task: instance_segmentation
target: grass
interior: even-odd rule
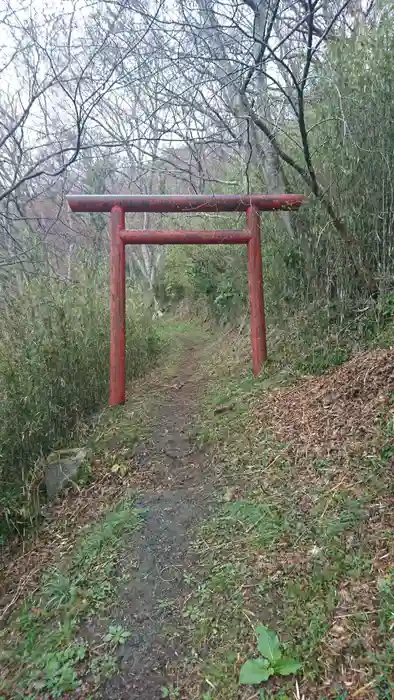
[[[151,398],[151,393],[144,391],[140,381],[133,385],[133,402],[124,406],[105,409],[95,420],[94,425],[80,426],[79,443],[86,448],[86,456],[75,479],[54,501],[42,505],[34,521],[35,527],[24,532],[24,536],[8,540],[3,544],[1,552],[1,592],[4,597],[5,610],[2,614],[2,619],[7,619],[9,613],[26,593],[37,585],[39,573],[56,557],[66,556],[69,548],[74,546],[79,529],[104,517],[106,512],[120,500],[124,492],[134,484],[133,459],[137,445],[149,435],[156,407]]]
[[[283,367],[282,358],[268,366],[258,381],[252,381],[248,372],[238,370],[225,347],[212,369],[214,380],[204,400],[194,437],[212,449],[212,465],[220,494],[214,516],[202,526],[193,547],[197,562],[192,583],[192,593],[182,612],[188,624],[193,656],[175,670],[179,695],[189,699],[234,700],[260,697],[260,691],[239,688],[239,670],[245,659],[255,656],[254,627],[264,623],[279,634],[285,653],[303,663],[303,673],[297,678],[274,678],[261,686],[261,698],[389,698],[393,697],[392,663],[394,655],[394,554],[392,543],[394,485],[388,463],[392,458],[392,419],[383,416],[376,428],[378,451],[367,444],[362,454],[349,448],[345,455],[334,454],[324,460],[299,454],[289,445],[278,443],[252,411],[261,393],[275,385],[288,384],[298,371],[294,364]],[[322,369],[315,362],[302,366],[309,373]],[[217,414],[215,408],[228,404],[229,410]]]
[[[53,277],[51,270],[27,281],[19,295],[11,295],[1,312],[0,324],[0,538],[22,533],[36,523],[43,502],[42,475],[42,460],[53,450],[63,448],[80,439],[80,426],[106,403],[108,391],[109,357],[109,307],[108,272],[95,262],[89,260],[77,266],[74,272],[79,282],[72,283]],[[150,315],[135,290],[128,290],[126,361],[128,380],[146,372],[157,358],[160,348],[160,343]]]
[[[105,409],[97,418],[94,426],[81,426],[79,437],[87,448],[88,455],[77,481],[55,502],[47,507],[37,532],[31,531],[24,542],[23,551],[14,550],[10,542],[4,573],[12,612],[0,634],[0,697],[36,699],[79,696],[85,699],[118,669],[117,648],[125,642],[133,632],[111,623],[111,613],[118,585],[117,563],[124,535],[137,529],[142,524],[143,510],[134,507],[134,496],[124,497],[125,492],[134,493],[138,487],[138,476],[134,472],[135,446],[149,435],[153,425],[157,406],[161,399],[160,387],[173,381],[179,365],[180,337],[190,343],[201,339],[202,330],[191,323],[172,324],[172,332],[168,333],[164,321],[158,329],[163,350],[163,366],[152,371],[144,380],[133,382],[129,390],[132,396],[125,406]],[[88,621],[92,618],[106,618],[109,629],[103,629],[102,622],[94,625],[94,634]]]
[[[80,536],[74,548],[66,558],[45,572],[38,591],[28,597],[21,608],[14,616],[6,630],[2,632],[2,678],[0,682],[2,697],[56,698],[80,689],[81,693],[92,692],[117,669],[116,648],[125,642],[132,632],[116,626],[110,627],[102,639],[90,639],[84,627],[84,622],[93,615],[97,615],[105,609],[107,615],[115,599],[117,586],[116,567],[123,536],[140,527],[144,513],[134,505],[134,497],[128,496],[104,517],[102,521],[88,528]]]
[[[390,466],[393,456],[393,425],[390,399],[376,426],[376,442],[356,451],[349,442],[346,451],[317,458],[275,438],[256,409],[263,394],[278,386],[288,386],[302,374],[321,371],[332,357],[322,349],[319,363],[303,339],[304,354],[287,355],[282,344],[257,381],[249,372],[249,346],[236,334],[224,334],[220,342],[208,333],[201,354],[200,378],[207,390],[192,437],[211,448],[211,472],[215,483],[216,505],[211,517],[202,525],[193,544],[193,570],[184,575],[192,592],[183,601],[182,613],[188,635],[188,657],[172,667],[173,673],[162,697],[196,700],[247,700],[269,698],[337,699],[354,697],[383,699],[393,697],[392,662],[394,651],[394,552],[392,544],[394,490]],[[80,687],[85,694],[93,691],[116,670],[116,648],[134,632],[111,625],[99,638],[89,639],[83,622],[111,605],[116,588],[113,574],[123,532],[137,528],[142,518],[130,500],[118,506],[93,527],[89,527],[62,564],[50,567],[38,590],[14,616],[3,637],[3,660],[8,696],[18,698],[15,688],[28,689],[31,698],[65,696],[69,688]],[[239,670],[245,661],[256,656],[255,628],[261,623],[278,633],[284,656],[299,660],[303,668],[296,677],[273,677],[259,688],[239,687]],[[159,378],[148,378],[134,398],[131,413],[141,400],[144,430],[165,385],[176,378],[177,352],[185,342],[201,340],[201,329],[190,323],[175,323],[160,330],[161,342],[176,351]],[[121,466],[127,464],[139,431],[123,410],[109,414],[94,448],[112,476],[122,482]]]

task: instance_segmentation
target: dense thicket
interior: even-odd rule
[[[106,404],[108,392],[109,360],[109,298],[108,271],[100,264],[84,260],[73,271],[78,273],[78,279],[74,283],[51,276],[50,269],[23,285],[23,289],[3,306],[0,323],[0,475],[2,482],[0,497],[0,534],[12,528],[19,530],[38,514],[38,506],[45,494],[42,490],[42,460],[50,451],[69,445],[74,433],[78,445],[78,428],[83,420],[89,421],[95,411]],[[127,375],[130,380],[145,371],[157,355],[160,344],[152,323],[152,316],[136,290],[128,290],[127,355]]]
[[[311,196],[301,210],[292,217],[294,237],[288,235],[277,215],[263,215],[263,252],[267,305],[273,312],[295,310],[311,304],[333,319],[343,319],[352,315],[365,304],[379,308],[379,298],[392,290],[394,272],[393,249],[393,228],[394,206],[393,198],[394,108],[391,96],[394,60],[394,34],[391,23],[382,22],[379,27],[330,45],[324,64],[318,67],[311,87],[310,104],[306,121],[316,170],[326,192],[335,205],[348,234],[345,238],[339,234],[319,200]],[[244,251],[235,248],[221,249],[186,248],[171,251],[166,259],[162,285],[165,297],[177,299],[184,295],[194,300],[204,298],[214,317],[227,321],[245,311],[247,302],[246,263]],[[307,192],[301,179],[289,168],[286,174],[289,190]],[[253,178],[253,191],[264,191],[265,183],[254,169]],[[359,275],[355,260],[366,270],[372,283],[371,289]],[[210,223],[220,227],[220,222],[211,219]]]

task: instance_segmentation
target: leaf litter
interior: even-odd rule
[[[333,453],[342,454],[347,450],[351,441],[353,450],[362,451],[376,439],[376,425],[383,411],[390,408],[390,397],[394,391],[394,351],[387,350],[361,354],[345,364],[324,375],[305,379],[289,389],[276,389],[265,395],[255,406],[253,412],[256,418],[262,422],[262,429],[269,429],[279,441],[290,444],[293,449],[306,455],[324,458]]]

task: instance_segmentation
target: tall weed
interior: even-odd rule
[[[81,264],[76,281],[71,283],[46,275],[31,279],[17,296],[3,303],[3,311],[0,322],[0,534],[11,528],[19,529],[34,509],[39,481],[35,484],[35,468],[41,457],[71,439],[70,435],[80,419],[92,413],[106,402],[108,389],[109,355],[109,294],[107,274],[101,266]],[[158,352],[158,337],[152,325],[152,320],[137,293],[129,288],[127,304],[127,374],[129,379],[143,373]]]

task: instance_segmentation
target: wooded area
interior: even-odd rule
[[[71,215],[64,198],[70,193],[272,193],[301,192],[308,198],[298,214],[266,215],[263,224],[267,310],[278,326],[296,314],[314,319],[315,326],[336,337],[350,324],[368,334],[392,313],[393,141],[392,67],[394,63],[393,4],[376,0],[173,0],[99,0],[64,0],[60,9],[45,1],[6,0],[0,9],[2,89],[0,95],[0,276],[2,319],[0,323],[0,435],[3,481],[23,483],[41,455],[62,441],[79,416],[91,411],[105,400],[108,340],[108,229],[105,214]],[[171,248],[140,245],[128,250],[129,342],[133,372],[141,371],[158,349],[152,317],[181,304],[204,311],[219,322],[246,324],[246,254],[240,249]],[[165,215],[129,214],[128,228],[230,228],[228,215]],[[25,514],[13,509],[7,496],[2,507],[9,524],[16,527]]]
[[[394,249],[394,0],[0,0],[0,698],[15,700],[131,700],[389,700],[394,698]]]

